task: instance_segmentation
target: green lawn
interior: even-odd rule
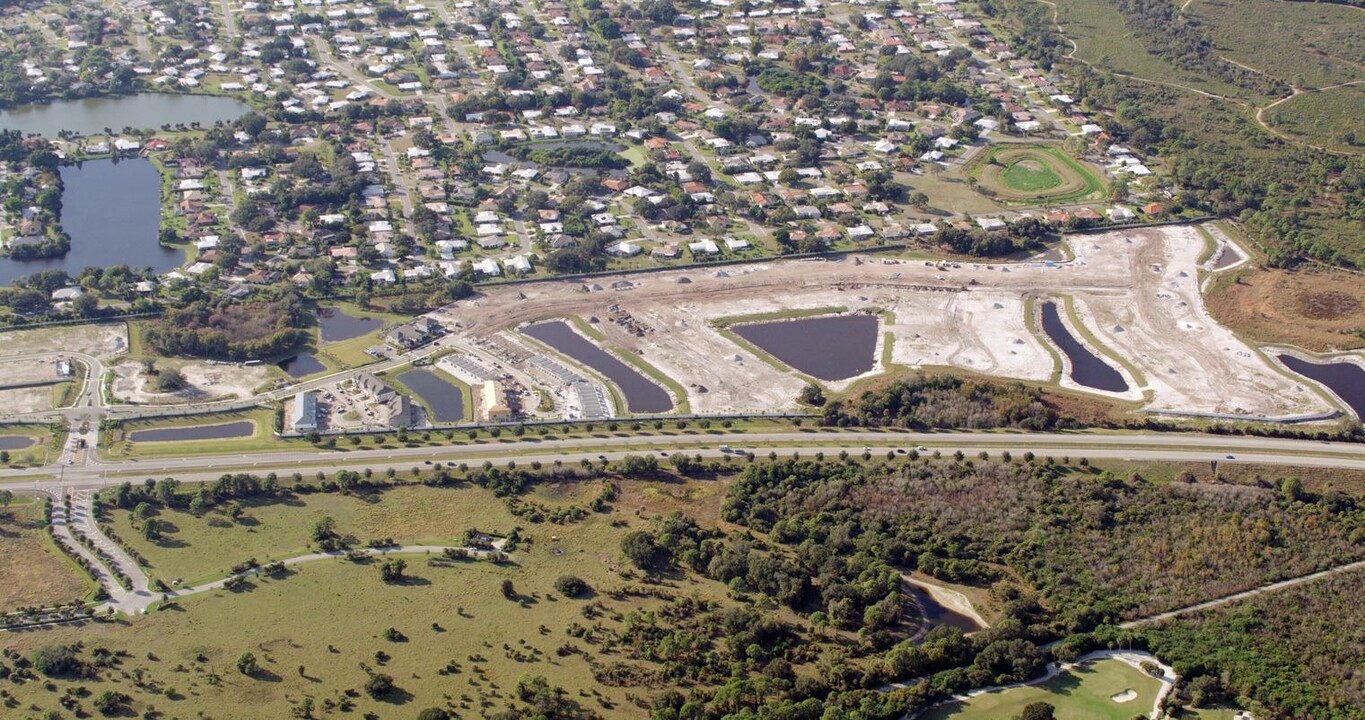
[[[1033,158],[1023,158],[1010,163],[1001,174],[1002,181],[1008,186],[1016,190],[1027,192],[1036,192],[1050,189],[1062,185],[1063,179],[1045,163]]]
[[[1042,684],[977,695],[966,702],[943,706],[922,716],[926,720],[983,720],[1015,717],[1030,703],[1042,701],[1055,705],[1057,720],[1130,720],[1135,716],[1150,713],[1161,683],[1138,669],[1118,660],[1099,660],[1071,670]],[[1110,698],[1128,690],[1134,690],[1138,696],[1122,704]]]

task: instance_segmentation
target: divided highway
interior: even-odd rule
[[[1159,462],[1240,463],[1365,470],[1365,444],[1189,434],[999,433],[809,430],[753,433],[671,434],[558,439],[554,436],[510,438],[455,445],[390,448],[365,447],[157,458],[112,462],[90,459],[86,464],[0,471],[0,486],[16,490],[74,490],[95,488],[124,481],[171,476],[186,482],[213,480],[225,472],[281,473],[398,468],[401,472],[415,465],[431,463],[504,464],[509,461],[578,463],[582,460],[618,460],[629,454],[698,453],[712,457],[726,455],[721,446],[731,446],[734,455],[750,452],[763,457],[771,452],[836,455],[843,450],[858,456],[866,448],[877,455],[920,447],[948,454],[959,451],[969,454],[1010,452],[1019,455],[1028,451],[1043,456]]]

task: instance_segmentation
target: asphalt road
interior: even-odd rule
[[[583,460],[619,460],[627,455],[682,451],[712,457],[726,456],[719,447],[727,444],[737,453],[748,452],[765,457],[769,452],[836,455],[842,451],[860,455],[866,446],[876,455],[923,446],[947,455],[959,450],[971,456],[984,450],[994,455],[1007,450],[1018,456],[1029,450],[1040,456],[1141,461],[1242,463],[1365,470],[1365,445],[1267,438],[1171,434],[846,432],[811,428],[803,432],[687,434],[559,439],[532,437],[485,440],[473,444],[392,448],[340,445],[337,450],[303,450],[145,459],[0,471],[0,486],[16,490],[90,489],[130,479],[172,477],[189,482],[211,480],[226,472],[247,471],[256,473],[333,472],[341,469],[386,471],[390,466],[401,472],[431,463],[504,464],[509,461],[576,464]]]

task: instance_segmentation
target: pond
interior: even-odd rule
[[[456,423],[464,420],[463,394],[457,386],[429,371],[423,370],[412,370],[397,376],[397,380],[409,387],[430,409],[428,421],[432,423]]]
[[[1339,397],[1354,413],[1358,418],[1365,418],[1365,370],[1358,365],[1348,362],[1320,363],[1311,362],[1286,354],[1282,354],[1277,357],[1289,369],[1321,384],[1327,387]]]
[[[129,439],[134,442],[149,442],[226,439],[248,437],[254,434],[255,424],[251,421],[240,421],[222,424],[136,430],[130,434]]]
[[[33,445],[35,441],[32,437],[17,435],[0,436],[0,450],[7,451],[24,449]]]
[[[136,129],[158,129],[165,123],[190,125],[196,122],[208,127],[219,121],[234,121],[252,110],[246,103],[230,97],[159,93],[141,93],[127,96],[58,101],[46,104],[31,104],[0,112],[0,128],[18,130],[25,134],[39,134],[55,139],[62,129],[80,135],[102,134],[106,127],[117,133],[126,127]]]
[[[321,339],[325,342],[335,342],[348,340],[365,335],[380,327],[383,323],[380,319],[368,317],[358,317],[347,314],[344,310],[334,307],[319,308],[317,313],[319,322]]]
[[[966,634],[982,629],[972,618],[947,608],[936,601],[922,588],[915,585],[907,584],[903,591],[912,598],[919,608],[926,632],[932,628],[944,625],[960,629]]]
[[[671,399],[665,390],[620,360],[603,350],[572,330],[564,321],[554,321],[527,326],[522,332],[604,375],[619,387],[624,395],[630,413],[660,413],[669,411],[673,407]]]
[[[739,325],[730,328],[734,333],[798,371],[822,380],[835,381],[850,378],[870,371],[874,366],[878,324],[877,318],[870,315],[845,315]]]
[[[1056,303],[1052,302],[1044,302],[1041,309],[1042,325],[1045,333],[1062,351],[1068,357],[1070,366],[1070,377],[1078,384],[1098,390],[1114,392],[1126,392],[1129,388],[1121,373],[1092,353],[1073,337],[1060,318]]]
[[[21,260],[0,257],[0,285],[11,285],[18,279],[40,271],[59,269],[74,277],[88,267],[107,267],[126,264],[134,268],[150,267],[159,274],[181,266],[185,256],[182,250],[161,245],[158,241],[161,213],[160,176],[149,160],[139,159],[99,160],[61,168],[64,190],[62,198],[62,225],[71,237],[71,249],[61,258]]]
[[[326,366],[311,353],[302,353],[294,357],[284,360],[278,366],[292,378],[300,378],[326,370]]]

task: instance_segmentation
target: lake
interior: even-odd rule
[[[363,336],[383,325],[382,321],[376,318],[351,316],[340,308],[330,307],[319,308],[317,313],[319,322],[321,339],[325,342],[335,342],[348,340]]]
[[[632,368],[575,332],[565,322],[555,321],[531,325],[522,329],[523,333],[540,341],[573,359],[595,370],[605,376],[619,387],[624,395],[630,413],[662,413],[673,409],[672,401],[664,389]]]
[[[19,436],[0,436],[0,450],[10,451],[27,448],[34,444],[34,440],[32,437],[17,435]]]
[[[129,439],[134,442],[150,442],[223,439],[248,437],[254,434],[255,424],[250,420],[223,424],[137,430],[130,434]]]
[[[0,128],[18,130],[26,134],[39,134],[55,139],[60,131],[65,130],[81,135],[102,134],[107,126],[116,134],[125,127],[159,129],[163,123],[190,125],[195,122],[208,127],[219,121],[234,121],[251,111],[251,106],[231,97],[158,93],[141,93],[127,96],[58,101],[46,104],[31,104],[0,112]]]
[[[1358,365],[1348,362],[1320,363],[1311,362],[1286,354],[1282,354],[1277,357],[1287,368],[1327,387],[1346,403],[1358,418],[1365,418],[1365,370]]]
[[[292,378],[300,378],[326,370],[326,366],[311,353],[302,353],[279,363],[279,367],[283,370]]]
[[[60,169],[64,185],[62,224],[71,237],[71,250],[61,258],[21,260],[0,257],[0,285],[12,285],[15,280],[43,270],[59,269],[76,278],[86,267],[107,267],[125,264],[135,268],[150,267],[160,274],[179,267],[186,257],[182,250],[161,245],[158,241],[161,207],[159,174],[149,160],[137,159],[98,160]]]
[[[1052,302],[1044,302],[1041,309],[1042,325],[1045,333],[1062,351],[1070,361],[1070,377],[1080,385],[1104,391],[1117,392],[1126,392],[1129,388],[1121,373],[1092,353],[1073,337],[1060,318],[1056,303]]]
[[[397,380],[404,384],[420,397],[430,410],[428,420],[432,423],[456,423],[464,420],[463,396],[461,390],[453,384],[433,373],[425,370],[412,370],[397,376]]]
[[[878,324],[877,318],[869,315],[845,315],[739,325],[730,328],[734,333],[798,371],[819,379],[833,381],[847,379],[870,371],[874,366]]]

